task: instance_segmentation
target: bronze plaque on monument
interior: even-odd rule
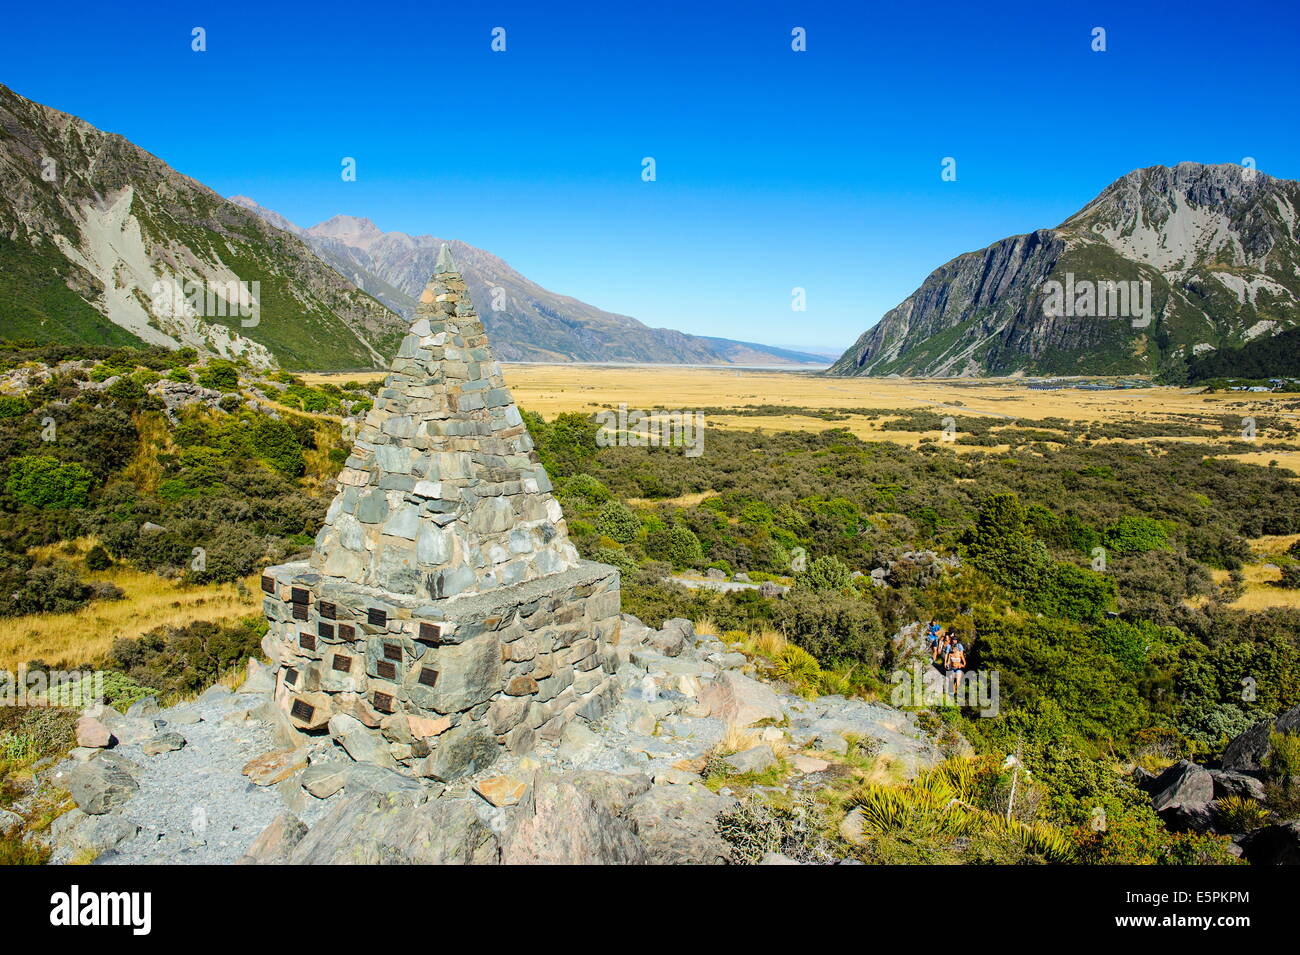
[[[334,619],[336,616],[336,607],[334,603],[322,601],[318,603],[318,611],[323,618]]]
[[[314,635],[304,631],[299,633],[299,643],[301,648],[311,651],[315,651],[317,647],[316,638]]]
[[[380,609],[370,608],[367,613],[368,623],[372,626],[383,627],[387,625],[387,616],[386,611]]]
[[[402,658],[402,650],[400,645],[392,643],[385,643],[383,649],[384,658],[390,660],[397,662],[401,662]]]
[[[334,637],[335,633],[334,625],[326,623],[322,621],[323,622],[318,622],[318,635],[324,639],[331,639]]]
[[[436,683],[438,676],[438,672],[430,667],[422,667],[419,674],[418,681],[421,684],[432,688]]]
[[[310,593],[307,589],[295,587],[291,589],[291,601],[296,604],[305,604],[310,602]]]
[[[376,709],[382,712],[391,713],[393,710],[393,700],[392,695],[378,691],[374,693],[373,704]]]
[[[376,672],[379,677],[388,680],[396,680],[396,667],[392,662],[380,660],[376,666]]]
[[[304,722],[310,722],[314,714],[314,707],[300,699],[295,699],[290,710],[291,716]]]
[[[275,590],[275,582],[273,578],[268,576],[263,575],[261,578],[261,588],[264,593],[270,594],[274,594]]]
[[[352,664],[352,658],[348,656],[340,654],[335,654],[333,658],[332,668],[336,671],[341,672],[350,672]]]

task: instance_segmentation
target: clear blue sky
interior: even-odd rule
[[[1264,173],[1299,179],[1300,16],[1294,3],[979,3],[974,5],[777,3],[313,3],[295,7],[269,2],[9,4],[0,40],[0,80],[20,93],[119,133],[225,195],[244,193],[306,226],[340,212],[370,217],[382,228],[458,238],[497,253],[526,275],[552,289],[659,326],[772,343],[843,348],[946,260],[1007,235],[1056,224],[1133,167],[1182,161],[1235,162],[1252,155]],[[790,311],[793,286],[807,288],[808,311]],[[207,53],[189,49],[195,25],[207,29]],[[506,28],[507,52],[492,53],[490,30]],[[1094,26],[1107,29],[1107,52],[1089,49]],[[807,53],[789,49],[795,26],[807,29]],[[345,155],[358,160],[357,182],[340,180]],[[941,159],[957,159],[957,181],[941,182]],[[657,159],[657,182],[640,180],[644,156]]]

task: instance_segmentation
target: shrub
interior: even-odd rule
[[[236,366],[227,360],[214,359],[199,369],[197,375],[199,383],[204,387],[225,392],[232,392],[237,390],[239,385],[239,375]]]
[[[883,661],[885,642],[882,625],[874,605],[864,599],[794,589],[778,602],[775,619],[789,640],[811,653],[824,668],[840,662],[862,662],[876,667]]]
[[[647,536],[645,547],[648,554],[655,559],[662,560],[676,567],[694,566],[703,560],[702,550],[698,537],[689,529],[678,525],[654,531]]]
[[[75,462],[63,463],[50,456],[23,456],[12,459],[5,490],[18,504],[43,509],[64,509],[85,506],[95,477],[88,469]]]
[[[595,528],[598,533],[622,544],[630,543],[636,538],[641,526],[640,520],[632,510],[620,501],[610,501],[602,506],[596,519]]]
[[[95,544],[87,553],[85,561],[87,568],[92,571],[100,571],[105,570],[112,566],[112,559],[105,548],[99,544]]]
[[[110,652],[111,661],[128,677],[139,684],[154,687],[163,694],[199,691],[213,684],[223,673],[240,664],[250,656],[260,656],[260,640],[266,629],[266,622],[259,618],[247,618],[227,624],[199,621],[179,627],[158,627],[136,639],[122,639],[115,641]]]
[[[797,587],[811,592],[850,593],[854,590],[852,572],[848,565],[833,555],[826,555],[815,558],[809,562],[805,571],[796,574],[794,580]]]
[[[258,457],[267,462],[272,468],[289,477],[297,477],[303,474],[306,466],[301,447],[292,428],[284,422],[264,416],[257,424],[252,435],[253,448]]]
[[[1125,515],[1104,533],[1104,545],[1116,554],[1140,553],[1152,550],[1164,549],[1169,546],[1167,529],[1160,521],[1141,515]]]

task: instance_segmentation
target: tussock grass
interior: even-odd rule
[[[0,669],[14,670],[29,661],[40,659],[54,667],[69,668],[101,659],[118,638],[136,638],[160,625],[179,626],[198,621],[219,621],[258,613],[261,603],[256,574],[236,583],[191,586],[127,568],[116,567],[109,570],[87,575],[87,579],[111,582],[123,590],[126,597],[116,601],[94,601],[75,612],[0,619]]]

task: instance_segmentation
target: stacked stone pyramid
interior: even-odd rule
[[[293,728],[306,733],[329,732],[354,759],[442,780],[455,779],[489,766],[501,751],[527,753],[538,739],[557,740],[570,719],[598,720],[616,694],[614,646],[620,633],[619,575],[613,567],[578,559],[548,480],[465,290],[444,246],[411,328],[355,441],[310,560],[266,568],[261,578],[268,629],[262,648],[277,665],[275,699]]]
[[[310,562],[320,573],[397,594],[437,600],[507,586],[574,567],[578,560],[548,478],[499,369],[461,277],[443,245],[433,275],[420,299],[416,316],[338,479],[341,488],[331,505]]]

